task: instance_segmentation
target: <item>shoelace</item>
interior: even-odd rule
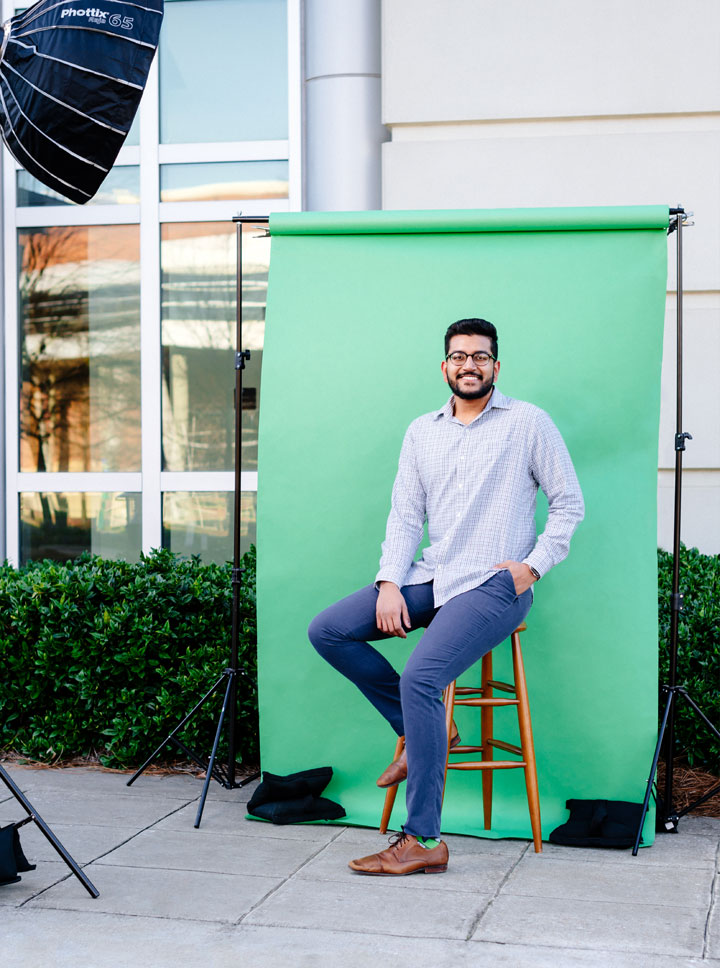
[[[389,838],[389,842],[390,848],[400,847],[409,839],[409,835],[404,832],[405,831],[400,831]]]

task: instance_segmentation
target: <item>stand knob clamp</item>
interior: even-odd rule
[[[678,593],[676,594],[671,594],[671,610],[673,611],[682,612],[684,609],[684,593]]]
[[[691,434],[687,432],[680,433],[676,433],[675,438],[675,451],[685,451],[685,441],[693,439]]]

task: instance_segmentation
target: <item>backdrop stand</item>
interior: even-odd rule
[[[720,790],[720,783],[715,788],[678,812],[673,809],[673,792],[675,737],[675,706],[678,698],[683,699],[719,740],[720,732],[702,711],[683,686],[677,684],[678,633],[680,613],[683,609],[684,597],[679,590],[682,480],[682,459],[686,444],[693,437],[682,429],[683,373],[683,258],[682,242],[683,224],[693,225],[687,220],[694,214],[679,206],[670,210],[671,219],[668,234],[677,231],[676,242],[677,275],[676,318],[677,343],[676,352],[676,428],[674,442],[675,454],[673,565],[671,601],[670,652],[669,683],[662,686],[662,692],[668,694],[647,785],[632,856],[637,856],[642,831],[663,744],[666,768],[664,799],[657,799],[660,812],[655,826],[661,831],[677,833],[679,819],[713,796]]]
[[[242,412],[242,377],[246,361],[250,359],[250,352],[243,349],[242,330],[242,226],[246,223],[268,225],[269,217],[235,216],[232,221],[236,224],[237,246],[235,388],[235,471],[234,494],[234,552],[231,576],[232,586],[232,610],[231,661],[208,691],[162,742],[126,784],[131,785],[169,744],[174,744],[185,756],[205,770],[206,775],[194,825],[196,829],[200,825],[211,778],[227,789],[242,787],[260,775],[256,772],[240,780],[236,781],[236,750],[237,682],[240,677],[247,678],[247,673],[239,666],[240,594],[242,572],[240,540],[241,510]],[[182,742],[177,735],[183,728],[224,685],[225,689],[211,753],[207,762],[194,750]],[[217,753],[227,716],[228,758],[226,769],[217,762]]]
[[[13,825],[16,829],[33,821],[73,873],[93,898],[97,898],[99,894],[98,890],[81,869],[50,828],[40,816],[4,768],[0,764],[0,777],[15,798],[27,813],[27,817]]]

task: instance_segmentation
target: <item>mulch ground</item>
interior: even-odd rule
[[[709,792],[715,787],[720,786],[720,778],[703,770],[689,767],[686,763],[676,761],[673,773],[673,808],[679,811]],[[693,810],[691,814],[712,817],[720,817],[720,791],[707,801]],[[658,768],[658,789],[664,792],[665,772],[665,764],[661,761]]]
[[[137,768],[117,769],[103,766],[97,756],[73,757],[47,762],[38,761],[14,752],[1,752],[0,757],[0,763],[16,766],[25,766],[35,769],[65,769],[83,767],[94,769],[100,772],[132,775]],[[158,776],[191,775],[201,779],[205,777],[205,771],[192,762],[173,761],[165,763],[152,763],[145,769],[144,774]],[[235,771],[237,780],[241,780],[258,772],[259,766],[244,764],[238,764]],[[221,768],[225,768],[226,764],[220,763]]]

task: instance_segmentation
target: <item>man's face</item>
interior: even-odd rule
[[[460,350],[468,354],[467,359],[461,365],[455,365],[451,360],[443,361],[442,366],[443,376],[455,396],[467,400],[479,399],[489,394],[499,373],[500,363],[490,359],[486,365],[479,366],[472,360],[472,354],[482,352],[492,355],[491,341],[489,337],[480,335],[454,335],[450,341],[448,355]]]

